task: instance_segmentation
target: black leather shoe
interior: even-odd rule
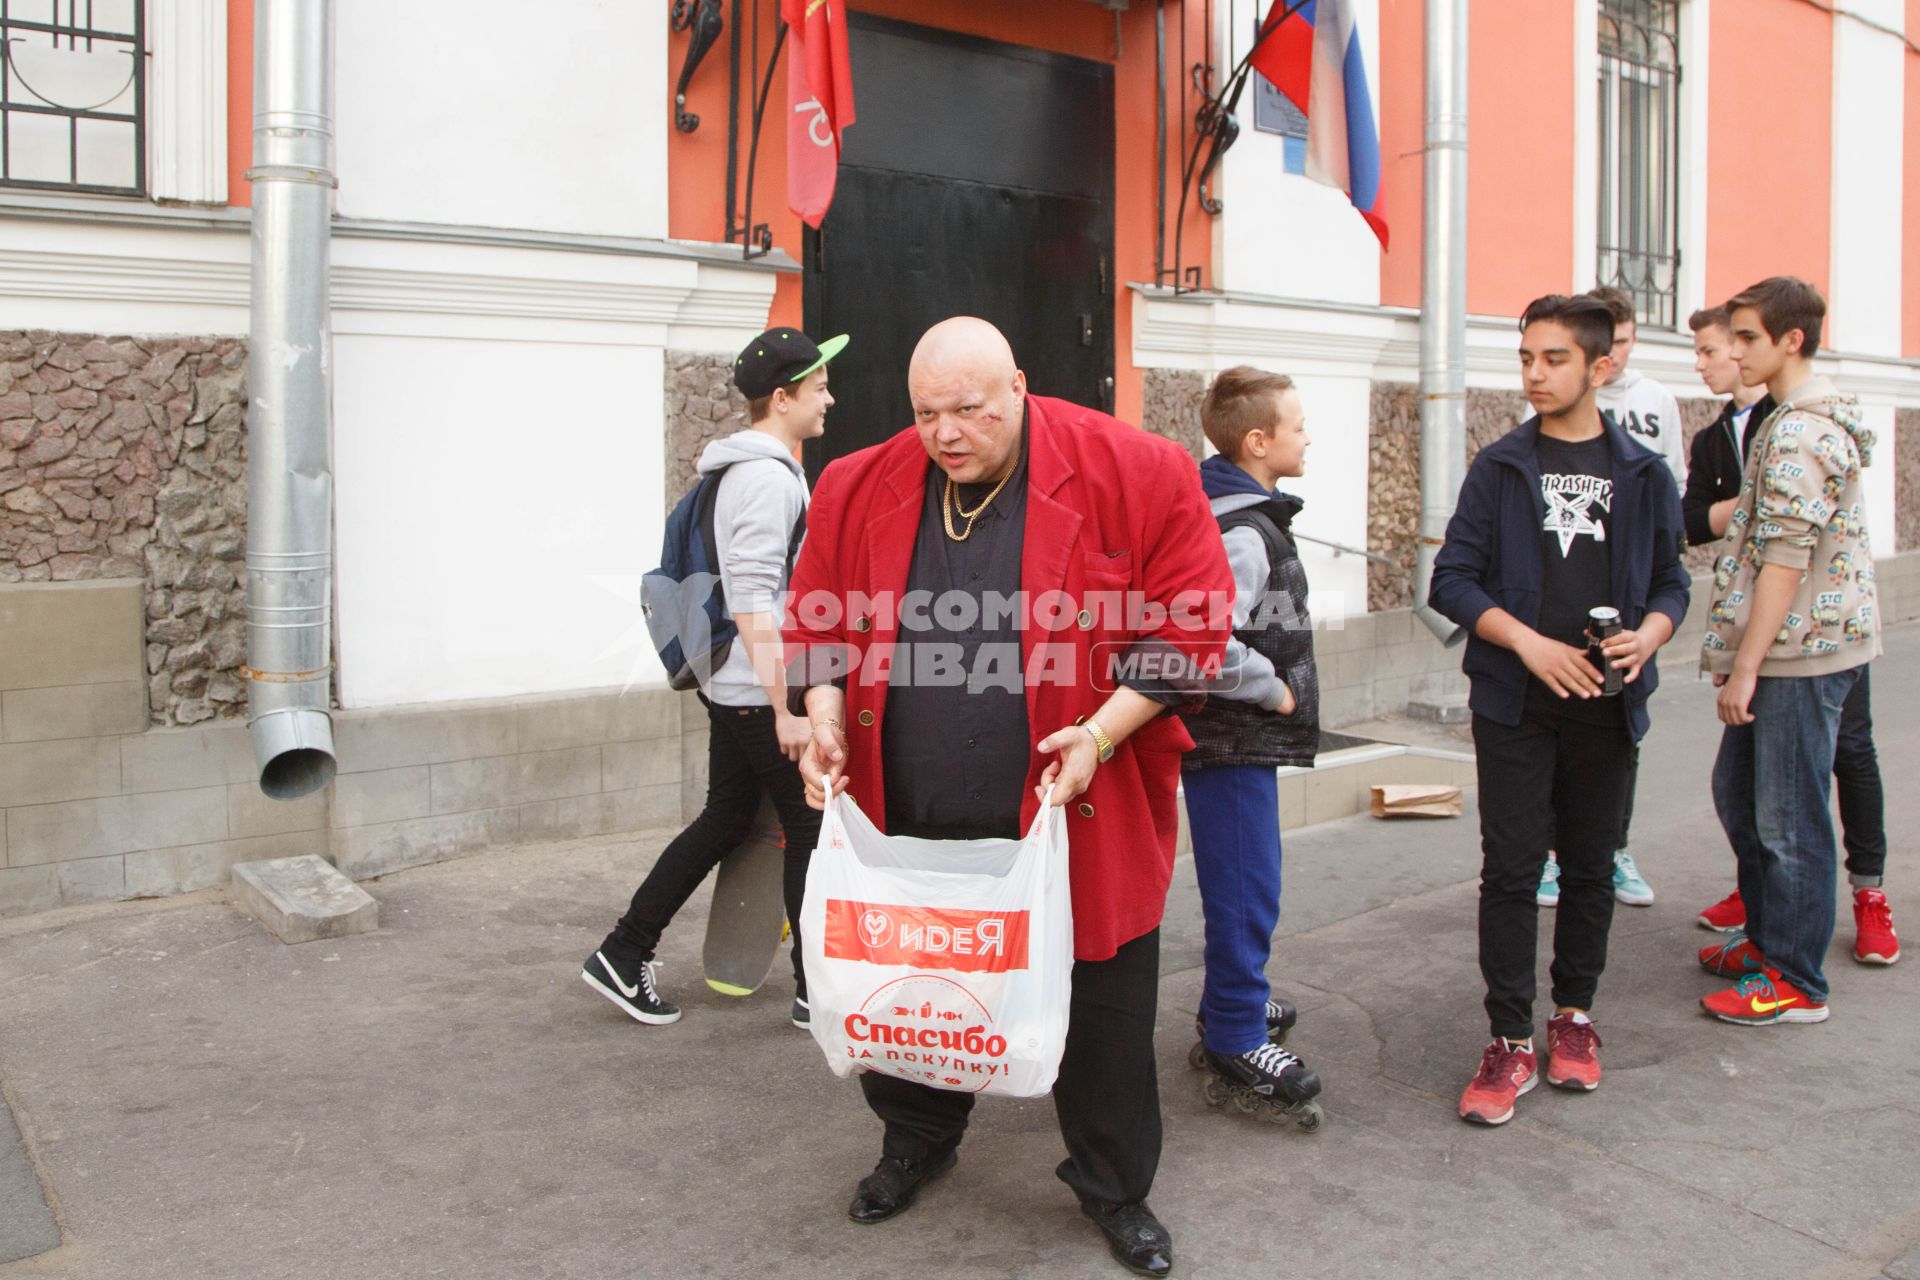
[[[1099,1227],[1108,1240],[1110,1251],[1116,1260],[1135,1274],[1153,1277],[1166,1277],[1172,1269],[1173,1255],[1170,1233],[1143,1203],[1113,1205],[1092,1201],[1084,1201],[1081,1208]]]
[[[937,1156],[919,1159],[882,1157],[871,1174],[860,1182],[856,1195],[848,1209],[848,1215],[855,1223],[874,1224],[888,1219],[909,1208],[924,1185],[955,1166],[957,1154],[950,1150]]]

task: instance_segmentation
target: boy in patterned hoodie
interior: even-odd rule
[[[1862,426],[1857,400],[1812,371],[1826,306],[1817,289],[1792,277],[1773,277],[1731,298],[1733,353],[1746,386],[1764,382],[1777,405],[1752,442],[1741,495],[1716,562],[1713,604],[1701,664],[1719,687],[1718,714],[1725,727],[1713,775],[1715,807],[1737,858],[1740,894],[1747,908],[1746,934],[1702,952],[1702,966],[1739,983],[1702,1000],[1703,1009],[1722,1020],[1751,1025],[1826,1020],[1829,989],[1822,967],[1834,927],[1837,852],[1829,811],[1829,787],[1842,704],[1880,647],[1873,567],[1861,470],[1870,462],[1873,434]]]

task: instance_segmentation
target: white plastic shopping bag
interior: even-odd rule
[[[809,870],[801,923],[812,1033],[838,1076],[868,1069],[948,1090],[1026,1097],[1044,1094],[1054,1081],[1064,1046],[1069,1012],[1073,938],[1065,820],[1049,794],[1025,840],[940,841],[882,835],[847,796],[830,796]]]

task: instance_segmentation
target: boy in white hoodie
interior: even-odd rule
[[[714,532],[724,603],[739,632],[725,660],[706,675],[696,669],[709,719],[709,783],[703,811],[662,853],[615,928],[582,967],[583,980],[645,1025],[677,1022],[681,1011],[657,993],[651,963],[663,930],[722,858],[747,838],[763,795],[771,799],[782,821],[786,848],[783,888],[789,922],[793,922],[792,959],[796,990],[791,1019],[807,1026],[808,1011],[798,926],[808,861],[818,838],[820,814],[807,805],[797,762],[811,736],[808,721],[789,712],[779,609],[804,521],[809,489],[794,455],[804,441],[820,436],[831,404],[826,363],[846,345],[845,335],[817,345],[794,327],[769,329],[747,345],[735,361],[733,382],[749,400],[750,428],[713,441],[703,451],[695,467],[703,477],[723,471],[714,500]]]
[[[1608,306],[1615,319],[1615,334],[1611,352],[1613,372],[1596,392],[1596,404],[1643,445],[1662,456],[1682,491],[1687,477],[1687,456],[1680,413],[1675,397],[1664,385],[1629,367],[1629,361],[1637,341],[1637,324],[1632,295],[1617,286],[1601,286],[1588,294]]]

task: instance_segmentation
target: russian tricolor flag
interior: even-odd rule
[[[1385,248],[1389,240],[1381,186],[1380,143],[1350,0],[1308,0],[1289,16],[1287,0],[1274,0],[1262,29],[1262,40],[1249,62],[1308,117],[1308,132],[1305,172],[1308,177],[1345,191]]]

